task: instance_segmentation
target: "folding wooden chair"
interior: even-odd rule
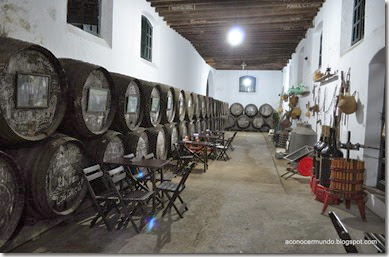
[[[119,214],[121,213],[118,207],[120,200],[112,189],[106,183],[103,171],[101,169],[100,165],[96,165],[83,169],[82,174],[85,179],[89,193],[91,197],[93,205],[96,211],[96,215],[91,222],[90,227],[94,226],[100,218],[101,218],[104,223],[109,231],[113,230],[112,229],[112,225],[108,220],[107,216],[114,208]]]
[[[123,210],[126,216],[119,224],[119,228],[127,226],[129,221],[132,225],[138,234],[141,229],[147,214],[147,203],[152,196],[153,196],[154,192],[150,191],[139,190],[135,190],[130,186],[131,182],[123,166],[116,167],[118,168],[107,171],[108,179],[111,185],[120,201],[119,203]],[[136,212],[138,209],[142,215],[139,227],[136,226],[135,222],[132,217]]]
[[[227,151],[230,147],[231,143],[233,139],[233,137],[232,137],[228,139],[225,145],[216,145],[216,148],[219,153],[217,157],[217,160],[221,160],[223,157],[224,161],[226,161],[230,159],[230,158],[227,153]]]
[[[172,157],[173,155],[173,160],[176,161],[176,167],[175,172],[176,174],[180,174],[184,167],[188,165],[191,162],[193,162],[194,156],[195,155],[191,154],[187,151],[180,151],[180,149],[178,143],[175,143],[173,146],[173,152]]]
[[[188,210],[188,208],[186,204],[183,200],[180,195],[183,191],[185,188],[185,183],[195,165],[195,163],[190,163],[183,169],[182,173],[182,177],[179,183],[178,184],[170,181],[165,181],[160,184],[156,188],[167,196],[169,202],[163,212],[162,217],[163,217],[172,206],[176,211],[180,218],[183,218],[183,212]],[[181,202],[181,206],[179,210],[175,203],[175,202],[177,198]]]

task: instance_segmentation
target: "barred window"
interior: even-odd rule
[[[142,16],[142,23],[141,42],[141,57],[146,60],[151,62],[152,60],[152,40],[153,28],[149,20],[144,16]]]
[[[101,5],[100,0],[68,0],[67,11],[67,22],[81,29],[97,36],[101,35],[100,34],[100,11]]]
[[[363,39],[364,35],[364,31],[365,13],[365,0],[354,0],[353,19],[352,41],[351,44],[353,45],[362,39]]]

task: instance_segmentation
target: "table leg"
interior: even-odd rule
[[[205,146],[205,156],[204,167],[204,171],[205,173],[208,167],[207,168],[208,163],[207,165],[208,159],[208,146]]]
[[[156,210],[156,196],[158,192],[157,191],[155,176],[154,171],[151,171],[150,175],[151,173],[152,187],[154,192],[152,202],[152,215],[155,216]]]

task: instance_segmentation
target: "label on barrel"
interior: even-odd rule
[[[125,154],[125,150],[123,141],[118,137],[114,137],[108,144],[105,151],[103,159],[105,161],[112,160],[121,157]]]

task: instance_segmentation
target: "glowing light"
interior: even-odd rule
[[[152,216],[148,222],[147,227],[147,232],[151,232],[156,223],[156,221],[155,223],[156,219],[153,215],[153,218]]]
[[[137,178],[142,178],[144,175],[142,171],[139,171],[138,175],[137,173]]]
[[[235,46],[236,46],[242,43],[244,39],[245,35],[244,36],[244,31],[239,27],[232,27],[228,33],[227,39],[230,45]]]
[[[246,86],[251,86],[252,84],[252,80],[249,78],[247,78],[243,80],[243,85]]]

